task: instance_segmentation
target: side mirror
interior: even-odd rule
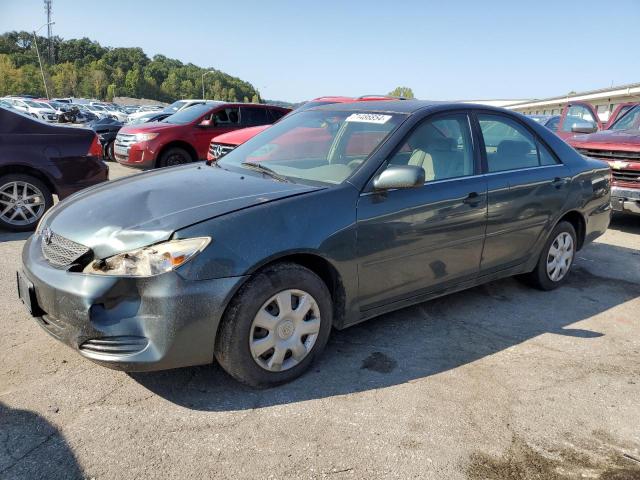
[[[373,186],[375,190],[384,190],[395,189],[414,188],[422,186],[425,181],[425,172],[422,167],[411,165],[390,165],[374,179]]]
[[[572,125],[571,130],[572,132],[577,133],[589,134],[597,131],[597,127],[595,123],[588,121],[583,121],[581,122],[576,122]]]
[[[215,126],[215,120],[214,120],[204,119],[206,120],[202,120],[198,125],[200,127],[206,128]]]

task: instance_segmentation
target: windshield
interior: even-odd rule
[[[43,108],[37,102],[28,100],[23,101],[29,106],[35,108]]]
[[[221,158],[217,163],[222,167],[240,168],[254,170],[264,167],[278,176],[295,182],[315,184],[340,184],[360,167],[370,155],[404,119],[404,115],[364,112],[315,111],[311,110],[288,116]]]
[[[178,124],[184,125],[192,122],[196,120],[207,113],[213,109],[212,105],[202,104],[198,104],[184,109],[166,118],[163,122],[167,123]]]
[[[168,112],[176,112],[182,108],[188,102],[184,101],[177,101],[164,108],[166,109],[163,109]]]
[[[640,105],[638,105],[628,111],[612,125],[609,129],[612,130],[617,130],[640,129]]]

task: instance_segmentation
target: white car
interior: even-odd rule
[[[206,103],[206,100],[200,99],[182,99],[184,100],[179,100],[169,105],[160,111],[170,113],[172,114],[185,109],[194,105]],[[128,116],[128,123],[148,113],[148,111],[143,111],[141,110]]]
[[[91,104],[84,104],[83,107],[87,110],[95,114],[100,118],[113,118],[123,122],[126,121],[126,114],[109,109],[103,105]]]
[[[24,99],[12,97],[5,97],[3,100],[11,104],[15,109],[41,120],[49,122],[56,122],[58,118],[58,112],[52,107],[46,103],[24,98]]]

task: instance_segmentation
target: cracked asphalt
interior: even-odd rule
[[[569,283],[561,289],[546,293],[533,290],[510,278],[389,314],[341,332],[334,332],[324,356],[305,377],[276,389],[257,391],[238,385],[215,365],[154,373],[130,375],[96,366],[42,332],[16,298],[15,275],[25,235],[0,232],[0,414],[0,479],[145,478],[310,478],[558,479],[597,478],[613,480],[640,479],[640,218],[616,217],[606,235],[580,252]],[[129,172],[112,164],[112,178]]]

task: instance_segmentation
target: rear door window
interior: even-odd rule
[[[485,144],[488,172],[496,172],[540,166],[537,143],[533,135],[524,127],[515,121],[502,115],[490,114],[479,114],[478,119]]]
[[[272,123],[271,119],[270,119],[266,108],[258,107],[241,107],[240,110],[241,120],[241,124],[248,127],[251,126],[255,126],[264,125]]]

